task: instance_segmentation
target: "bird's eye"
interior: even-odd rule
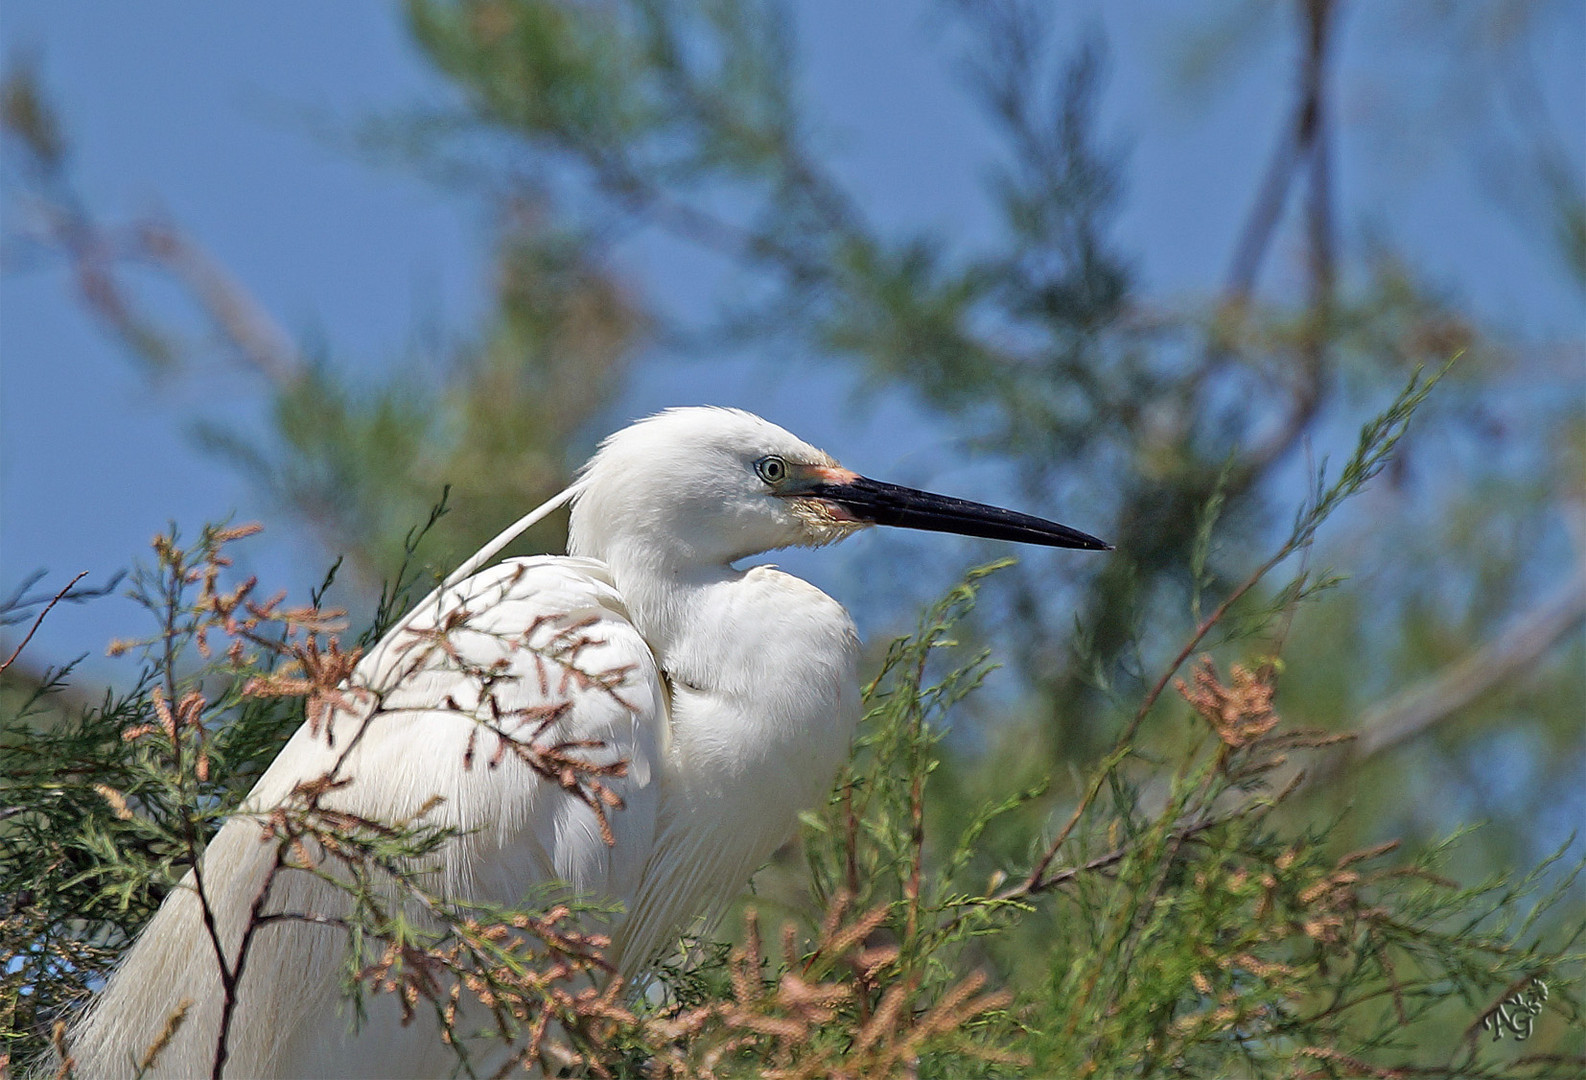
[[[783,481],[787,475],[787,465],[783,458],[776,455],[768,455],[754,462],[754,467],[760,478],[769,484],[776,485]]]

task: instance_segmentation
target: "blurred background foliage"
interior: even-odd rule
[[[1470,873],[1532,864],[1586,818],[1586,337],[1490,319],[1378,225],[1384,210],[1339,183],[1349,50],[1382,51],[1440,81],[1442,107],[1410,132],[1401,113],[1349,117],[1351,154],[1409,152],[1429,142],[1487,179],[1492,210],[1547,256],[1579,319],[1586,318],[1586,204],[1581,131],[1557,127],[1540,101],[1531,50],[1574,13],[1567,3],[1268,3],[1232,0],[1183,12],[1176,84],[1187,101],[1211,99],[1276,52],[1282,122],[1247,136],[1271,147],[1263,172],[1239,179],[1250,196],[1222,277],[1180,296],[1155,290],[1118,236],[1135,168],[1128,126],[1104,121],[1110,46],[1099,21],[1080,33],[1043,2],[961,0],[930,5],[945,80],[961,90],[995,140],[982,170],[997,220],[992,235],[953,236],[950,222],[910,228],[846,183],[829,132],[800,89],[799,8],[760,0],[409,0],[401,14],[418,52],[450,86],[441,99],[365,117],[333,133],[341,145],[478,201],[494,221],[493,304],[468,334],[369,370],[343,365],[330,345],[288,332],[176,221],[107,221],[73,187],[71,119],[51,109],[46,67],[13,56],[4,87],[10,245],[66,263],[86,311],[156,378],[195,378],[214,365],[241,365],[274,419],[263,433],[201,425],[201,444],[245,473],[344,562],[341,585],[356,602],[388,575],[445,484],[450,508],[420,553],[442,573],[522,511],[561,488],[594,436],[623,422],[613,409],[636,373],[721,355],[814,383],[847,369],[860,404],[901,400],[976,467],[988,495],[1107,536],[1119,551],[1101,560],[1034,554],[989,582],[970,630],[1015,676],[959,706],[931,811],[951,821],[994,793],[1049,781],[1048,795],[996,820],[983,837],[987,869],[1028,856],[1012,847],[1075,796],[1073,775],[1101,755],[1166,658],[1284,534],[1317,467],[1347,454],[1359,424],[1389,401],[1415,367],[1460,358],[1416,420],[1391,469],[1305,553],[1314,578],[1355,575],[1234,650],[1249,660],[1282,652],[1278,709],[1295,724],[1360,732],[1284,812],[1321,822],[1352,806],[1327,838],[1339,853],[1398,836],[1421,844],[1467,822],[1487,823],[1457,853]],[[898,626],[965,563],[902,543],[860,552],[863,591],[888,595]],[[680,311],[646,281],[689,270],[637,262],[631,237],[654,236],[707,260],[735,284],[711,311]],[[146,300],[153,280],[192,300],[187,323]],[[1258,620],[1288,598],[1255,590],[1233,613]],[[519,546],[556,551],[562,524],[551,521]],[[1362,41],[1351,22],[1366,21],[1396,39]]]

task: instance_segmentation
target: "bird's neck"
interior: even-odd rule
[[[618,546],[602,554],[634,623],[665,668],[688,648],[690,636],[713,624],[706,609],[722,600],[722,588],[742,579],[745,574],[727,564],[708,564],[672,559],[652,548]]]

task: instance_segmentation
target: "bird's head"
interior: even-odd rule
[[[699,407],[671,409],[640,421],[608,437],[586,467],[572,511],[569,551],[610,561],[624,547],[643,549],[649,558],[673,565],[719,565],[779,547],[827,545],[873,523],[1064,547],[1103,550],[1109,546],[1094,537],[1050,521],[986,505],[870,480],[839,465],[832,457],[766,420],[739,410]]]

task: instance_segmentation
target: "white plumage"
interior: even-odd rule
[[[780,428],[745,412],[700,408],[670,410],[609,437],[574,487],[568,556],[510,559],[437,591],[361,661],[351,684],[377,691],[318,731],[298,730],[248,797],[245,808],[264,813],[345,755],[340,773],[353,781],[325,803],[382,821],[407,819],[439,795],[429,820],[465,831],[437,856],[438,879],[447,895],[511,905],[550,882],[620,903],[610,956],[624,975],[639,974],[693,917],[714,917],[792,829],[798,811],[819,800],[846,751],[859,711],[856,632],[843,607],[811,585],[769,567],[735,569],[735,561],[776,547],[827,544],[873,521],[1074,547],[1103,547],[1100,541],[1047,521],[865,480]],[[338,986],[346,934],[333,926],[277,921],[258,931],[242,978],[226,1066],[227,1076],[443,1077],[457,1064],[427,1016],[403,1028],[388,996],[370,997],[367,1017],[354,1032]],[[208,1076],[220,1021],[221,987],[194,893],[178,888],[166,901],[68,1041],[80,1077],[125,1077],[182,999],[194,1001],[186,1019],[149,1076]],[[532,733],[536,715],[567,705],[546,739],[598,740],[589,761],[627,761],[626,775],[608,781],[624,804],[609,814],[613,843],[606,843],[593,810],[509,753],[492,763],[490,723]],[[228,955],[232,956],[274,856],[256,816],[231,819],[210,844],[201,863]],[[345,904],[335,888],[299,870],[277,875],[265,911],[336,913]],[[584,672],[621,672],[615,687],[544,670],[557,633],[586,637],[575,663]],[[435,647],[423,631],[448,625],[451,648]],[[492,1072],[489,1051],[474,1067]]]

